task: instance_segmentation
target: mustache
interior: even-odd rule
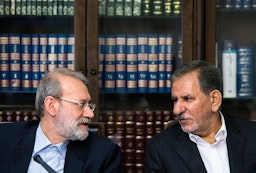
[[[84,119],[80,119],[78,122],[78,124],[83,124],[87,125],[91,124],[92,120],[89,118],[82,118]]]

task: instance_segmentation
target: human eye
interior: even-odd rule
[[[185,96],[182,98],[186,101],[192,101],[193,99],[193,98],[189,96]]]
[[[85,108],[83,107],[88,103],[84,102],[80,102],[79,104],[78,102],[78,106],[81,108]]]

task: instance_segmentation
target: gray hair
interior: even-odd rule
[[[44,76],[41,80],[39,85],[37,89],[35,102],[35,106],[37,113],[39,117],[42,117],[44,112],[44,101],[47,96],[51,96],[56,97],[58,98],[62,96],[62,91],[60,82],[58,80],[56,75],[59,74],[61,75],[73,77],[81,81],[86,84],[88,83],[88,79],[80,72],[75,71],[65,68],[56,68],[46,73],[45,72]]]

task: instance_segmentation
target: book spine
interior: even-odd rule
[[[11,15],[11,0],[5,0],[5,4],[3,5],[5,5],[4,9],[4,13],[6,16]]]
[[[219,9],[223,8],[223,0],[216,0],[216,8]]]
[[[35,16],[36,14],[37,16],[37,0],[31,0],[31,15]]]
[[[234,8],[234,0],[224,0],[223,5],[224,8],[226,9],[230,9]]]
[[[172,13],[172,0],[164,0],[164,8],[163,6],[164,10],[164,15],[166,16],[170,16]]]
[[[108,0],[98,0],[99,5],[98,10],[100,16],[106,16],[106,1]]]
[[[115,35],[107,35],[106,38],[106,48],[105,61],[104,84],[104,91],[107,92],[115,92],[115,74],[116,70],[115,68],[116,58],[115,53],[116,55],[116,50],[115,45],[116,47],[116,42]]]
[[[0,80],[0,90],[3,91],[9,90],[10,85],[9,80],[10,77],[9,72],[10,70],[9,65],[10,61],[9,56],[9,34],[5,33],[1,33],[0,36],[0,75],[1,73]]]
[[[252,8],[255,9],[256,9],[256,0],[252,0]]]
[[[43,0],[37,0],[36,5],[36,12],[39,17],[40,15],[41,17],[42,13],[43,8],[42,10],[43,6]]]
[[[166,44],[166,35],[164,34],[160,34],[158,37],[158,92],[163,93],[167,92],[166,91],[166,50],[165,52]]]
[[[5,1],[3,0],[1,1],[0,2],[0,15],[4,15],[4,13],[5,9],[4,11],[5,5]]]
[[[103,79],[104,73],[104,69],[105,53],[105,36],[103,34],[99,34],[98,39],[98,44],[99,48],[98,46],[99,56],[99,87],[100,91],[102,91],[104,87],[103,85],[104,81],[104,77]]]
[[[143,0],[134,0],[133,5],[133,16],[141,16],[141,1]]]
[[[107,0],[107,16],[115,16],[115,10],[116,4],[115,6],[116,0]]]
[[[148,85],[148,35],[146,34],[138,34],[138,92],[141,93],[147,93]]]
[[[254,88],[255,84],[254,75],[254,62],[253,51],[252,47],[248,46],[239,46],[237,50],[237,96],[240,97],[250,97],[254,96]]]
[[[64,1],[62,0],[58,0],[58,15],[63,15],[63,5]]]
[[[124,0],[124,16],[132,16],[133,14],[133,0]]]
[[[75,46],[75,41],[74,34],[70,34],[66,37],[68,37],[67,40],[67,68],[73,70],[75,70],[75,48],[74,44]]]
[[[21,67],[20,50],[20,34],[10,34],[10,89],[12,90],[19,91],[21,88]]]
[[[20,10],[21,8],[20,12],[21,10],[20,14],[25,16],[26,14],[27,16],[27,0],[22,0],[20,4],[19,5]],[[16,8],[17,10],[17,7]]]
[[[234,0],[233,4],[234,2],[234,5],[233,5],[235,9],[239,9],[243,8],[243,0]]]
[[[42,15],[47,16],[48,14],[48,0],[42,0]]]
[[[47,34],[40,34],[39,37],[40,49],[39,49],[40,65],[40,78],[39,76],[40,80],[44,75],[44,74],[47,70],[47,45],[48,43]]]
[[[232,40],[224,40],[223,42],[222,61],[222,66],[223,84],[223,97],[226,98],[233,98],[237,96],[237,58],[236,41]]]
[[[151,0],[142,0],[141,7],[142,12],[142,16],[148,16],[152,15],[152,7]]]
[[[57,66],[61,68],[66,68],[67,66],[67,34],[58,34],[57,51]]]
[[[149,62],[148,69],[149,74],[148,87],[148,91],[151,93],[156,93],[158,90],[158,36],[155,34],[150,34],[148,38],[148,42],[149,46],[148,51],[149,49],[148,60],[148,64]]]
[[[181,13],[181,0],[173,0],[173,4],[172,2],[173,5],[172,8],[173,6],[172,10],[174,15],[180,15]]]
[[[32,15],[32,0],[27,0],[27,10],[26,11],[28,16]]]
[[[57,66],[58,60],[58,51],[57,53],[58,47],[58,38],[57,34],[48,34],[48,44],[47,48],[48,58],[48,71],[50,71],[56,68],[57,68],[58,64]]]
[[[117,34],[116,37],[116,72],[116,85],[115,87],[117,92],[121,92],[122,93],[126,91],[126,35],[124,34]]]
[[[11,4],[10,13],[11,15],[15,15],[16,9],[15,5],[16,7],[16,1],[15,0],[11,0]]]
[[[123,16],[124,14],[124,0],[116,0],[115,9],[115,15],[118,16]]]
[[[22,6],[22,0],[16,0],[15,8],[16,12],[15,11],[16,15],[21,15],[21,14],[24,15],[24,14],[22,14],[22,7],[24,7]],[[25,15],[26,15],[26,14]]]
[[[166,66],[165,68],[166,72],[166,76],[165,74],[166,79],[164,80],[166,80],[165,85],[166,83],[166,92],[169,93],[171,92],[171,85],[170,78],[172,74],[173,70],[173,35],[169,33],[170,34],[166,34],[166,46],[165,44],[166,64],[165,62]]]
[[[163,0],[153,0],[152,5],[152,11],[153,15],[155,15],[159,16],[163,15],[164,9],[164,5]]]
[[[39,46],[39,34],[32,34],[31,37],[31,51],[32,67],[32,91],[36,91],[39,84],[40,78],[40,63]]]
[[[47,13],[48,16],[52,16],[53,14],[53,0],[48,0],[47,7],[48,12]]]
[[[68,0],[63,0],[63,15],[68,15]]]
[[[75,3],[74,5],[75,1],[76,0],[69,0],[68,3],[68,15],[70,16],[74,16],[74,7]]]
[[[58,0],[53,0],[53,6],[52,4],[53,8],[52,12],[54,16],[58,15]]]
[[[246,9],[251,9],[252,7],[252,0],[243,0],[243,8]]]
[[[138,69],[137,65],[138,61],[137,52],[137,35],[130,34],[128,35],[127,36],[127,48],[126,52],[127,52],[126,58],[127,64],[127,92],[134,93],[136,93],[138,90],[138,84],[137,86],[138,80]]]
[[[31,83],[32,79],[31,68],[31,35],[29,34],[21,34],[21,87],[23,91],[31,91],[32,87]]]

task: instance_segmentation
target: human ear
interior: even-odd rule
[[[210,96],[210,100],[212,104],[212,111],[214,112],[218,112],[222,102],[222,96],[219,90],[213,90],[212,92],[211,90]]]
[[[47,111],[50,116],[54,116],[56,115],[58,110],[59,104],[55,98],[51,96],[47,96],[44,101],[45,111]]]

